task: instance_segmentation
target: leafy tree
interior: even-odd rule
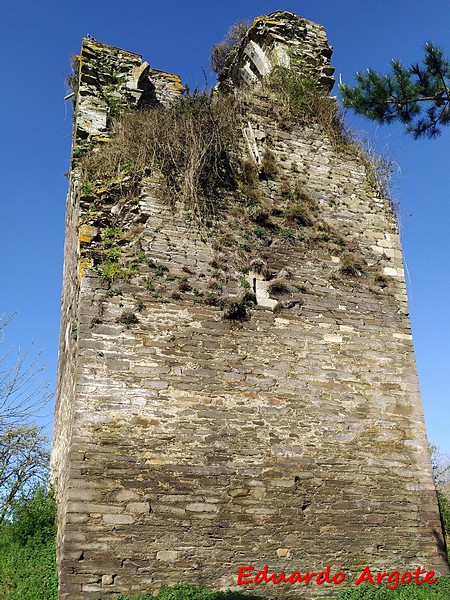
[[[33,487],[28,498],[23,496],[13,501],[11,509],[11,520],[5,526],[5,531],[10,539],[22,545],[31,543],[36,544],[45,543],[54,538],[56,531],[55,521],[56,517],[56,509],[53,491],[43,484]]]
[[[344,106],[352,108],[357,113],[383,124],[398,120],[405,125],[407,132],[412,133],[415,139],[422,137],[434,138],[441,133],[441,126],[450,125],[450,62],[445,58],[443,50],[430,43],[425,45],[423,64],[414,64],[409,68],[404,67],[399,61],[392,60],[392,74],[382,75],[371,69],[364,73],[357,73],[355,77],[358,84],[353,87],[344,84],[340,85]]]

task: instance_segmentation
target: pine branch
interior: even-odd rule
[[[388,75],[381,75],[370,69],[364,74],[356,73],[357,86],[352,87],[344,84],[340,86],[344,105],[355,110],[355,112],[382,124],[399,120],[404,124],[408,133],[412,133],[415,138],[424,137],[432,138],[440,134],[440,127],[450,124],[450,62],[444,58],[444,51],[430,44],[425,45],[424,67],[414,63],[408,70],[398,61],[392,61],[392,73]]]

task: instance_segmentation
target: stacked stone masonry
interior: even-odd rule
[[[272,116],[268,99],[256,91],[248,103],[246,122],[261,133],[257,144],[262,156],[268,143],[278,163],[278,178],[260,182],[265,204],[276,209],[282,180],[301,176],[321,210],[321,218],[356,242],[369,272],[378,273],[379,285],[367,276],[344,277],[340,254],[318,248],[305,252],[287,240],[273,238],[263,256],[271,273],[287,272],[301,299],[290,303],[271,298],[265,278],[250,272],[242,275],[255,289],[258,300],[247,321],[224,321],[221,308],[200,303],[216,268],[218,250],[211,236],[203,236],[181,211],[174,211],[160,197],[155,176],[144,179],[138,205],[124,218],[123,229],[138,238],[141,250],[157,265],[164,265],[161,277],[168,293],[162,297],[151,293],[145,283],[155,266],[143,261],[129,281],[108,286],[98,275],[92,250],[100,226],[88,223],[89,198],[83,195],[75,153],[68,197],[59,373],[52,460],[58,484],[58,555],[61,600],[112,598],[123,592],[156,591],[164,584],[189,582],[221,589],[235,586],[239,567],[249,565],[274,571],[316,571],[328,566],[345,572],[349,583],[367,564],[374,570],[414,569],[419,565],[445,574],[448,569],[432,476],[414,358],[398,229],[389,202],[376,194],[361,156],[340,151],[314,123],[281,130]],[[73,149],[107,142],[111,113],[116,107],[169,102],[183,91],[178,77],[151,69],[139,56],[92,40],[83,40],[75,114]],[[330,51],[323,28],[287,12],[258,18],[224,70],[228,88],[238,85],[236,72],[256,73],[247,60],[249,40],[266,71],[294,45],[299,70],[305,61],[325,77],[324,86],[330,90]],[[336,593],[336,586],[266,585],[244,587],[264,597],[311,598]],[[170,286],[188,275],[190,289],[181,298],[169,296]],[[126,310],[138,317],[131,325],[119,321]]]

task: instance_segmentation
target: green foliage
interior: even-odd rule
[[[113,226],[106,226],[102,232],[102,239],[98,247],[98,253],[102,260],[97,265],[99,273],[100,279],[107,282],[112,282],[119,279],[127,280],[136,270],[136,264],[123,260],[125,253],[125,248],[123,244],[124,236],[124,232],[121,227]],[[122,258],[121,262],[118,261]]]
[[[16,542],[10,542],[0,539],[0,597],[4,600],[56,600],[58,586],[55,559],[55,543],[52,539],[42,544],[22,546]]]
[[[83,195],[87,195],[92,194],[94,190],[94,186],[93,185],[90,181],[86,180],[85,180],[81,183],[80,190]]]
[[[437,489],[437,495],[442,524],[444,532],[445,537],[447,541],[447,554],[449,560],[450,558],[450,550],[448,544],[450,533],[450,497],[449,493],[444,491],[441,489]]]
[[[194,586],[183,584],[177,584],[172,587],[164,586],[155,597],[147,593],[143,593],[132,596],[120,595],[116,600],[264,600],[259,596],[246,594],[241,592],[230,591],[222,592],[217,592]]]
[[[412,583],[405,585],[400,584],[396,590],[389,590],[383,585],[377,585],[363,584],[359,586],[353,586],[341,591],[333,600],[447,600],[450,596],[450,577],[440,577],[436,583],[419,585]]]
[[[12,503],[11,520],[5,525],[4,532],[10,539],[19,543],[25,545],[31,541],[34,543],[39,544],[52,539],[55,535],[55,515],[56,511],[54,497],[52,491],[43,486],[40,486],[35,488],[28,497],[22,497]]]
[[[166,265],[160,264],[158,264],[155,272],[155,276],[160,277],[165,276],[163,275],[169,271],[169,269]]]
[[[72,158],[76,159],[77,158],[81,158],[85,153],[84,149],[78,146],[74,146],[73,149],[72,154]]]
[[[55,504],[52,493],[44,487],[38,487],[28,499],[22,498],[14,503],[10,521],[0,528],[0,597],[5,600],[57,600],[57,578],[55,558]]]
[[[412,133],[415,139],[422,137],[432,138],[440,134],[441,126],[450,125],[450,63],[444,56],[443,50],[428,42],[424,49],[423,65],[415,64],[408,68],[404,67],[398,60],[392,60],[392,72],[388,75],[381,75],[369,68],[366,73],[357,73],[355,77],[357,85],[353,87],[344,84],[340,86],[344,105],[353,109],[358,113],[380,123],[390,123],[397,119],[404,124],[407,132]]]
[[[139,323],[139,320],[137,316],[133,312],[129,311],[124,311],[121,315],[121,316],[117,318],[117,322],[125,325],[128,327]]]
[[[287,240],[291,240],[295,238],[295,234],[293,230],[286,228],[282,228],[284,229],[280,229],[279,234],[281,238]]]
[[[450,473],[450,461],[449,457],[441,453],[438,447],[434,445],[430,445],[431,460],[434,483],[435,483],[440,514],[442,526],[447,546],[447,556],[450,561]]]
[[[102,280],[111,282],[116,280],[121,279],[127,280],[130,276],[132,274],[132,270],[123,267],[118,263],[116,258],[110,258],[102,262],[98,266],[101,281]]]

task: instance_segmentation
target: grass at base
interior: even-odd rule
[[[399,585],[397,589],[393,590],[388,589],[383,585],[377,585],[363,584],[357,587],[355,586],[343,590],[334,597],[333,600],[450,600],[450,576],[438,578],[438,582],[431,584],[423,584],[419,585],[412,583],[405,585]],[[329,598],[321,600],[331,600]]]

